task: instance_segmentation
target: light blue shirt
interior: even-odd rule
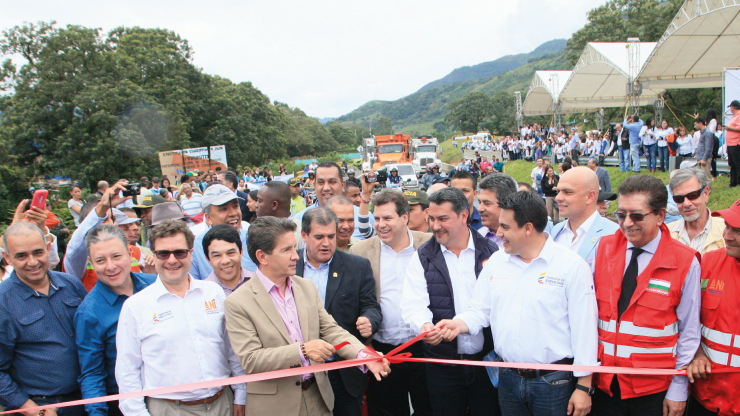
[[[192,263],[190,273],[196,280],[204,280],[211,274],[213,270],[205,256],[203,248],[203,239],[205,235],[211,227],[209,228],[195,237]],[[253,273],[257,268],[249,256],[247,246],[248,234],[246,230],[240,229],[239,233],[242,244],[243,252],[241,263],[242,267]]]
[[[303,278],[313,281],[316,286],[317,287],[323,303],[325,303],[325,300],[330,264],[333,258],[326,263],[320,265],[318,269],[316,268],[308,261],[305,249],[303,255],[304,259],[304,267]]]
[[[628,123],[626,118],[623,123],[623,127],[629,131],[629,141],[631,145],[637,145],[641,144],[641,139],[639,135],[641,129],[644,124],[644,120],[639,120],[638,122]]]
[[[358,218],[359,214],[359,207],[353,205],[354,211],[355,229],[352,237],[356,238],[360,240],[365,240],[366,236],[359,230],[360,222]],[[315,208],[319,207],[318,201],[295,215],[294,219],[301,222],[304,214],[308,211]],[[373,215],[369,215],[369,220],[370,228],[372,232],[371,236],[374,235],[374,225],[375,221]],[[362,224],[367,228],[367,222]]]

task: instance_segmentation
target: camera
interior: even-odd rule
[[[133,183],[135,184],[131,184],[125,185],[126,190],[122,192],[122,196],[125,197],[132,196],[136,196],[140,195],[140,184],[138,183]]]
[[[388,178],[388,173],[384,170],[380,170],[378,171],[370,171],[365,174],[365,178],[367,183],[374,183],[378,182],[382,184],[383,183],[387,182]]]

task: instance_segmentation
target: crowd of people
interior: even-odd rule
[[[365,396],[369,415],[684,415],[728,415],[740,413],[737,347],[740,262],[740,200],[721,211],[708,210],[713,179],[705,164],[674,170],[667,185],[653,175],[629,175],[613,193],[608,172],[599,166],[599,135],[590,144],[564,155],[557,172],[545,153],[534,152],[531,183],[518,182],[483,158],[463,164],[444,177],[432,167],[421,181],[425,190],[382,188],[334,162],[312,163],[305,179],[264,181],[256,191],[239,185],[261,175],[223,171],[182,177],[176,189],[163,179],[140,178],[140,196],[125,196],[127,180],[99,184],[97,192],[82,200],[80,188],[71,188],[69,206],[77,227],[61,253],[52,213],[21,200],[12,223],[3,234],[0,293],[0,406],[28,416],[185,415],[362,415]],[[37,411],[38,406],[303,367],[388,353],[421,333],[425,336],[406,350],[414,357],[458,361],[390,363],[386,358],[351,367],[242,384],[197,386],[183,391]],[[740,116],[724,129],[729,155],[740,138]],[[515,363],[576,365],[576,370],[525,369]],[[631,370],[686,369],[686,375],[632,374]],[[494,369],[460,363],[492,361],[515,364]],[[624,373],[593,372],[596,366],[623,367]],[[634,117],[621,127],[631,133],[642,121]],[[492,144],[506,146],[529,139],[527,135]],[[613,218],[606,217],[609,200],[618,204]],[[587,166],[576,165],[582,155],[591,155]]]

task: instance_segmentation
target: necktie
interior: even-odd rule
[[[618,313],[620,321],[622,315],[629,305],[637,285],[636,279],[638,275],[638,263],[637,258],[644,250],[637,247],[631,247],[632,253],[630,262],[624,274],[621,287],[621,291],[618,303]]]

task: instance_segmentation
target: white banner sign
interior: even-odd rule
[[[730,103],[734,100],[740,100],[740,69],[724,69],[724,103],[723,107],[724,119],[724,125],[727,125],[732,117],[729,107]]]

